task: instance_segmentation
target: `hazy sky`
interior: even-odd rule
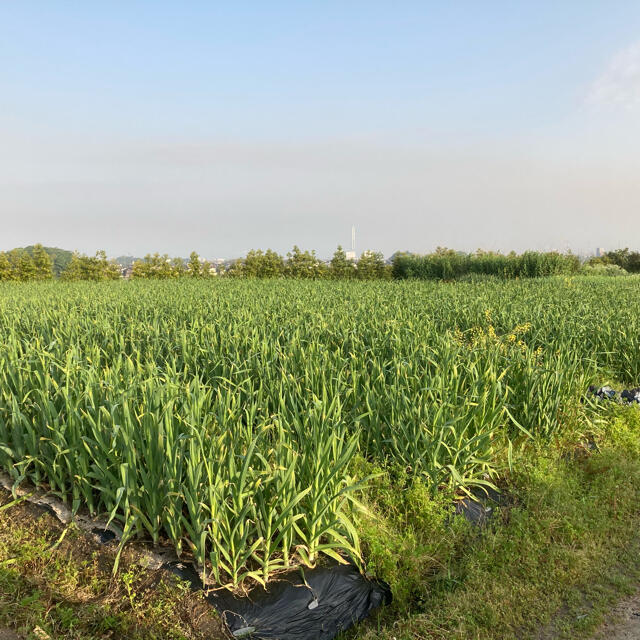
[[[184,256],[194,249],[208,257],[231,257],[259,247],[286,252],[295,243],[328,256],[338,243],[349,246],[351,225],[357,225],[357,249],[429,251],[441,244],[460,249],[571,249],[582,252],[628,245],[640,250],[640,1],[374,1],[273,2],[0,0],[0,250],[39,242],[89,253],[103,247],[110,255],[162,252]]]

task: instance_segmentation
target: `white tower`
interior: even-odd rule
[[[351,260],[355,261],[356,259],[355,242],[355,226],[352,226],[351,241],[351,251],[347,251],[346,254],[346,259]]]

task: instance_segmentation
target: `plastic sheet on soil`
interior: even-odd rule
[[[367,579],[353,565],[335,565],[290,573],[281,579],[268,583],[266,589],[260,586],[254,588],[246,597],[238,598],[227,592],[216,592],[207,598],[221,613],[233,636],[264,639],[293,640],[332,640],[337,634],[364,619],[375,609],[391,602],[391,593],[388,585]]]
[[[619,392],[608,386],[597,387],[596,385],[589,386],[589,393],[598,399],[613,400],[626,404],[640,404],[640,387],[630,389],[626,389]]]
[[[496,507],[503,507],[510,506],[512,502],[507,495],[501,493],[489,487],[485,488],[474,488],[471,492],[474,497],[466,497],[456,502],[455,510],[455,514],[462,516],[471,524],[475,526],[481,527],[485,526],[494,514]]]

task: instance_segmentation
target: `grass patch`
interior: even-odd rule
[[[140,640],[162,639],[187,640],[224,638],[220,622],[200,593],[193,593],[187,584],[166,573],[146,570],[132,548],[125,552],[121,568],[115,579],[111,574],[115,552],[115,548],[98,545],[72,525],[66,531],[57,519],[33,505],[21,503],[0,511],[0,629],[11,629],[24,639],[62,638],[72,640],[89,640],[106,638]],[[9,493],[1,492],[0,504],[9,504],[11,500]]]
[[[379,613],[378,617],[347,636],[361,640],[437,638],[518,639],[573,638],[586,637],[601,620],[607,608],[640,581],[640,411],[636,408],[611,408],[606,423],[594,429],[589,438],[598,448],[556,442],[544,451],[521,454],[515,473],[504,475],[504,488],[514,498],[515,506],[499,511],[491,525],[480,534],[458,517],[452,523],[447,496],[434,502],[420,486],[406,492],[394,490],[389,476],[381,476],[369,492],[367,505],[372,515],[360,518],[363,543],[372,568],[392,585],[395,601],[391,608]]]
[[[484,640],[574,638],[588,637],[614,602],[634,589],[640,581],[640,409],[609,406],[605,420],[581,435],[567,436],[543,450],[520,452],[514,473],[503,470],[500,487],[511,496],[513,505],[497,511],[489,526],[481,532],[451,514],[452,493],[434,494],[425,484],[413,483],[398,469],[386,473],[358,459],[353,468],[360,475],[376,474],[362,500],[369,512],[360,514],[359,527],[368,570],[391,583],[395,604],[375,614],[371,620],[346,634],[344,638],[363,640],[473,639]],[[111,577],[114,548],[98,545],[72,527],[60,541],[63,527],[55,518],[24,502],[0,510],[0,627],[16,630],[22,638],[50,637],[83,640],[102,638],[224,638],[220,622],[201,597],[171,575],[145,570],[131,549],[126,552],[116,579]],[[9,505],[12,497],[3,493],[0,505]]]

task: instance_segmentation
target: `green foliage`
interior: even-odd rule
[[[187,274],[187,269],[183,259],[179,257],[171,259],[171,263],[172,275],[174,277],[181,277]]]
[[[239,278],[244,277],[244,259],[236,259],[231,261],[226,270],[225,275],[231,278]]]
[[[187,268],[188,275],[191,277],[202,277],[202,266],[197,252],[191,252]]]
[[[243,262],[243,275],[246,277],[262,277],[262,272],[264,253],[260,250],[249,251]]]
[[[0,252],[0,281],[6,281],[13,280],[17,277],[7,255],[5,252]]]
[[[640,273],[640,252],[635,251],[631,251],[627,248],[607,252],[604,256],[591,259],[587,264],[591,266],[606,265],[616,266],[630,273]]]
[[[537,453],[529,448],[518,457],[514,474],[506,474],[504,489],[515,503],[494,513],[493,524],[479,536],[456,517],[445,526],[446,505],[420,497],[421,487],[409,497],[385,473],[372,484],[363,500],[370,511],[359,522],[363,547],[374,562],[369,568],[391,583],[395,604],[380,613],[382,620],[359,630],[357,637],[363,640],[381,640],[425,638],[497,640],[548,637],[585,638],[624,589],[635,592],[640,574],[640,548],[638,503],[640,494],[640,412],[637,408],[617,409],[615,418],[589,433],[590,440],[597,442],[597,450],[589,449],[576,432],[572,432],[570,449],[557,442]]]
[[[217,266],[206,260],[202,262],[201,269],[201,274],[203,278],[207,278],[223,274],[223,266]]]
[[[176,272],[170,258],[167,254],[160,255],[159,253],[154,253],[153,255],[149,254],[145,256],[143,261],[138,261],[134,262],[132,270],[132,277],[142,279],[168,279],[176,277]]]
[[[335,279],[345,279],[356,278],[365,280],[382,279],[390,279],[391,271],[385,264],[384,259],[381,253],[367,251],[363,253],[357,263],[347,260],[345,251],[339,246],[328,265],[317,258],[315,251],[302,251],[298,246],[294,246],[285,259],[270,249],[265,252],[261,250],[251,250],[244,259],[236,260],[231,266],[227,275],[234,277],[259,278],[275,278],[284,276],[296,279],[322,279],[328,277]]]
[[[68,266],[72,257],[72,252],[58,248],[52,247],[43,247],[40,245],[31,245],[24,248],[23,250],[30,255],[33,256],[36,247],[41,247],[50,257],[52,261],[52,266],[53,276],[57,278]]]
[[[190,255],[188,262],[186,264],[182,258],[171,258],[166,254],[161,255],[157,253],[146,255],[143,260],[136,260],[132,266],[132,277],[135,279],[150,279],[165,280],[185,277],[196,278],[207,278],[216,274],[216,268],[206,261],[201,261],[197,253],[194,250]]]
[[[579,259],[571,254],[562,254],[554,252],[542,253],[529,251],[519,255],[512,253],[505,255],[499,253],[478,251],[472,255],[444,248],[438,248],[434,253],[426,255],[399,253],[394,255],[392,266],[393,277],[399,279],[415,278],[420,279],[451,280],[460,278],[470,274],[493,275],[508,279],[542,277],[554,275],[569,275],[577,273],[580,267]]]
[[[21,257],[23,250],[15,248],[6,253],[7,258],[10,264],[12,277],[10,279],[14,280],[18,280],[18,269]]]
[[[357,454],[380,468],[428,510],[425,500],[494,482],[505,465],[506,450],[516,453],[530,441],[543,448],[561,437],[590,409],[577,401],[590,383],[604,379],[636,382],[640,377],[640,318],[636,277],[630,276],[611,289],[592,277],[470,283],[305,282],[183,278],[176,282],[62,283],[0,286],[0,465],[14,480],[46,485],[76,508],[109,514],[128,539],[137,536],[170,541],[180,553],[185,546],[219,583],[237,584],[248,578],[265,581],[278,569],[299,562],[313,566],[321,554],[362,559],[353,502],[366,473],[351,463]],[[171,264],[158,256],[158,268],[172,270]]]
[[[35,274],[34,280],[45,280],[53,278],[53,261],[50,255],[45,250],[41,244],[34,245],[31,257],[32,258]]]
[[[262,260],[262,277],[273,278],[282,276],[284,273],[284,258],[271,249],[267,249]]]
[[[339,245],[330,262],[329,272],[332,278],[341,279],[346,279],[355,277],[355,263],[352,261],[347,259],[346,254],[341,245]]]
[[[19,255],[15,264],[17,279],[21,281],[29,281],[38,279],[38,272],[34,263],[33,259],[30,254],[25,251],[20,251]]]
[[[606,276],[624,276],[628,275],[628,272],[617,264],[612,264],[600,262],[589,262],[581,267],[580,272],[581,275]]]
[[[71,261],[65,271],[62,271],[61,278],[68,281],[89,280],[95,281],[119,279],[121,277],[120,266],[114,262],[107,260],[105,251],[99,251],[93,256],[88,256],[75,252],[72,256]]]
[[[127,268],[132,266],[134,262],[141,259],[133,256],[119,256],[115,258],[115,262],[123,268]]]
[[[26,505],[6,508],[7,502],[0,507],[0,637],[67,640],[93,640],[112,637],[133,640],[224,640],[227,636],[218,617],[204,601],[203,592],[195,593],[185,584],[167,572],[148,572],[142,567],[143,559],[126,552],[121,573],[114,580],[110,570],[116,552],[112,545],[98,546],[90,536],[82,533],[73,526],[62,525],[51,514],[42,514]],[[0,502],[11,499],[10,494],[1,491]],[[8,629],[18,632],[14,637]]]
[[[288,278],[311,279],[316,279],[324,277],[327,272],[327,267],[317,257],[314,251],[301,251],[297,245],[294,245],[292,251],[288,253],[284,273]]]
[[[452,493],[442,492],[434,496],[429,487],[420,481],[413,481],[403,469],[395,469],[391,472],[358,458],[354,465],[361,475],[374,475],[362,499],[364,507],[357,515],[357,524],[361,537],[368,572],[385,581],[392,587],[395,611],[403,613],[411,607],[412,602],[420,602],[428,597],[431,585],[426,577],[449,563],[465,538],[468,527],[462,519],[451,519]]]
[[[361,255],[357,263],[356,278],[366,280],[381,279],[390,279],[391,273],[385,264],[383,255],[379,252],[365,251]]]
[[[47,280],[60,277],[64,279],[107,279],[120,276],[119,267],[110,263],[108,271],[109,275],[105,277],[95,277],[98,262],[107,261],[102,252],[98,252],[95,258],[88,258],[79,254],[56,248],[44,247],[40,244],[35,244],[22,249],[16,248],[7,253],[0,253],[0,281],[14,280],[16,281]],[[83,274],[89,274],[88,277],[77,277]],[[77,258],[81,258],[79,266]],[[113,274],[117,269],[117,276]]]
[[[283,277],[305,279],[316,279],[324,277],[327,273],[327,267],[316,257],[315,252],[302,251],[295,245],[291,253],[287,253],[287,261],[276,252],[270,249],[265,252],[261,250],[250,250],[245,258],[234,261],[231,265],[226,275],[233,277],[238,277],[268,279]]]
[[[253,250],[249,252],[244,260],[242,270],[242,275],[246,277],[261,278],[273,278],[280,277],[284,274],[285,268],[284,259],[278,254],[270,249],[265,252],[261,250]]]

